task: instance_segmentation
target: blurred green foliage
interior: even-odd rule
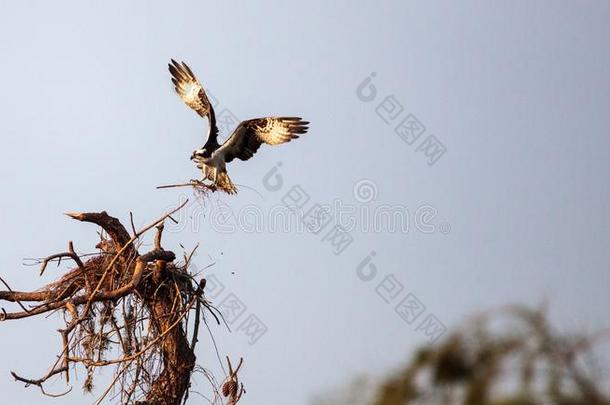
[[[593,353],[593,346],[605,335],[601,333],[594,335],[576,334],[568,335],[557,332],[550,324],[545,310],[516,306],[479,315],[464,323],[435,345],[423,347],[415,352],[408,364],[380,382],[364,384],[362,378],[338,398],[328,402],[321,400],[315,404],[417,405],[421,404],[480,405],[610,405],[610,398],[600,385],[600,372]],[[352,399],[344,401],[348,393]]]

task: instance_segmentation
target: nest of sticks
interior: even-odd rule
[[[163,223],[184,206],[186,202],[140,230],[136,230],[131,219],[131,234],[118,219],[104,213],[72,213],[66,214],[76,220],[97,225],[102,229],[96,253],[85,255],[77,255],[72,242],[68,242],[68,250],[39,260],[41,274],[52,264],[68,260],[74,264],[68,272],[55,281],[31,292],[15,291],[1,278],[6,290],[0,292],[0,300],[12,302],[19,308],[12,312],[1,309],[0,321],[17,320],[60,311],[66,324],[59,330],[61,345],[57,360],[42,378],[26,378],[12,371],[13,378],[30,386],[38,386],[45,395],[58,396],[67,394],[71,389],[61,393],[50,393],[45,390],[45,383],[54,377],[63,376],[69,387],[71,374],[84,371],[85,375],[83,387],[84,391],[92,391],[95,383],[96,370],[103,367],[115,367],[111,383],[102,393],[97,403],[112,394],[113,399],[122,403],[153,404],[179,404],[188,397],[191,378],[196,366],[195,347],[197,343],[200,323],[212,319],[220,325],[222,316],[205,298],[205,277],[198,280],[188,270],[194,251],[177,260],[176,254],[162,247]],[[222,385],[214,388],[216,396],[212,403],[222,403],[223,397],[230,404],[237,403],[244,391],[242,385],[237,386],[237,371],[230,369],[230,374]],[[156,230],[153,249],[145,253],[138,252],[143,236],[152,230]]]

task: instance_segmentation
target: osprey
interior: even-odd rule
[[[226,171],[226,164],[236,158],[243,160],[249,160],[263,143],[274,145],[285,143],[297,138],[307,132],[309,122],[305,121],[298,117],[271,117],[257,118],[244,121],[239,124],[228,139],[221,145],[217,142],[218,132],[214,110],[201,84],[191,70],[184,62],[179,63],[172,59],[170,64],[168,64],[175,90],[185,103],[202,117],[207,117],[209,124],[208,137],[203,147],[192,152],[191,158],[202,171],[204,179],[212,181],[212,186],[231,194],[236,193],[236,189]]]

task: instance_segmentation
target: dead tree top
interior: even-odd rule
[[[15,291],[1,278],[6,290],[0,290],[0,300],[16,304],[19,308],[11,312],[1,308],[0,321],[16,320],[58,311],[63,315],[65,326],[58,330],[61,340],[61,349],[56,361],[45,375],[39,378],[25,378],[12,371],[13,377],[27,386],[38,386],[45,395],[60,396],[70,392],[70,374],[83,367],[87,374],[83,386],[85,391],[92,391],[97,368],[114,365],[115,369],[113,381],[103,392],[97,404],[112,393],[114,399],[122,403],[155,404],[178,404],[187,399],[196,359],[194,351],[201,319],[207,325],[206,313],[219,325],[221,315],[204,297],[205,279],[197,280],[187,271],[194,251],[178,263],[175,252],[162,248],[163,223],[173,214],[185,206],[186,202],[138,231],[134,229],[131,235],[120,220],[109,215],[104,211],[96,213],[67,213],[70,218],[99,226],[102,230],[96,254],[78,255],[71,240],[66,251],[40,259],[40,274],[44,272],[50,263],[59,263],[63,260],[71,260],[75,265],[63,276],[35,291]],[[225,396],[231,405],[238,401],[244,389],[232,386],[237,383],[237,369],[231,373],[224,385],[230,388]],[[50,393],[45,390],[45,384],[50,378],[63,376],[69,388],[64,393]],[[155,228],[154,249],[140,254],[141,237]],[[221,398],[220,387],[214,387],[216,404]]]

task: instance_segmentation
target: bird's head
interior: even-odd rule
[[[210,154],[206,148],[201,148],[203,149],[197,149],[194,151],[193,152],[190,158],[191,160],[195,160],[198,158],[209,158],[210,156]]]

